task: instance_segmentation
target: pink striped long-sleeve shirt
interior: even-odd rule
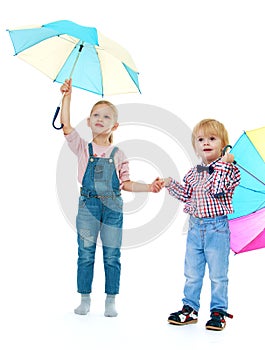
[[[71,133],[65,136],[70,149],[77,155],[78,159],[78,180],[81,185],[83,178],[88,162],[88,142],[81,138],[78,132],[74,129]],[[129,168],[129,164],[128,160],[122,150],[118,149],[114,157],[114,160],[118,178],[119,178],[121,186],[120,187],[122,190],[122,184],[126,181],[130,181]],[[115,145],[105,146],[100,146],[92,142],[93,148],[94,156],[99,157],[109,157]]]

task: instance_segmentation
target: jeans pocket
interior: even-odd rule
[[[217,221],[217,222],[213,224],[213,230],[218,233],[223,234],[229,234],[230,232],[228,222],[227,220],[223,220],[221,221]]]
[[[103,175],[104,167],[103,165],[96,165],[94,169],[94,178],[97,182],[98,181],[103,179]]]

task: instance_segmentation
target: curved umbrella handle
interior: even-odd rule
[[[223,150],[222,152],[222,156],[224,156],[225,155],[228,148],[232,149],[232,146],[230,145],[226,145]],[[233,164],[237,164],[237,163],[234,159]]]
[[[247,173],[254,178],[259,182],[265,186],[265,182],[264,182],[258,178],[244,167],[243,166],[239,164],[238,164],[234,159],[233,164],[237,164],[236,165]],[[232,148],[232,146],[230,145],[226,145],[228,146],[225,146],[222,152],[223,157],[224,156],[228,148]]]
[[[53,119],[52,124],[55,129],[58,130],[62,129],[64,125],[62,123],[60,127],[56,127],[55,124],[55,122],[60,110],[60,106],[59,105],[56,109]]]
[[[228,149],[228,148],[232,149],[232,146],[231,145],[227,145],[223,148],[222,152],[222,156],[224,156],[226,152]]]

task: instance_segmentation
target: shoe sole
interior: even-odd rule
[[[224,326],[223,328],[211,326],[206,326],[206,329],[209,330],[221,331],[226,327]]]
[[[185,322],[180,322],[172,320],[168,320],[168,323],[175,325],[182,325],[195,324],[199,321],[197,320],[193,320]]]

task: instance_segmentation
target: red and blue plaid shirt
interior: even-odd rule
[[[183,185],[171,178],[170,184],[166,187],[170,195],[185,203],[184,212],[199,218],[212,217],[226,215],[233,212],[232,202],[232,198],[235,188],[240,182],[240,170],[232,163],[222,162],[220,158],[210,164],[214,171],[210,175],[207,171],[198,172],[197,167],[193,167],[185,176],[183,180],[184,184]]]

